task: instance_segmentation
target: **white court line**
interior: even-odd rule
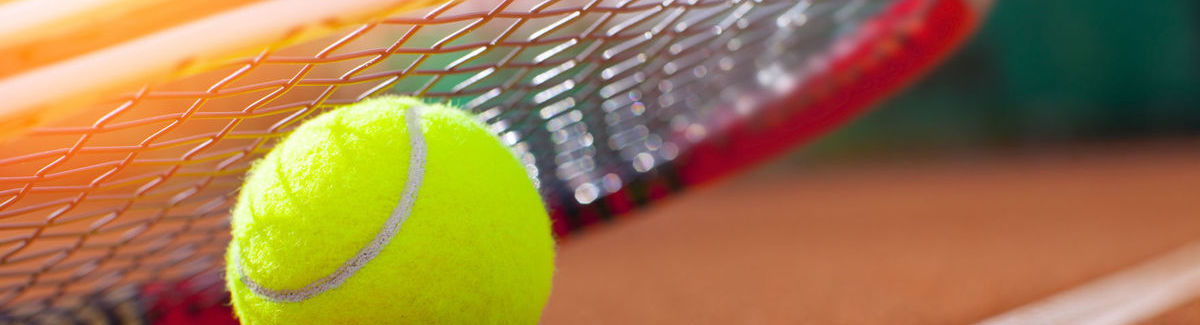
[[[987,319],[978,324],[984,325],[1033,324],[1127,324],[1152,317],[1200,295],[1200,241],[1183,247],[1155,259],[1039,301]]]

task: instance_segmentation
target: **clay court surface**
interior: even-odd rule
[[[984,320],[1150,260],[1200,239],[1200,141],[1165,144],[1108,144],[1073,148],[986,153],[968,156],[802,166],[787,160],[685,194],[576,237],[560,247],[555,287],[543,319],[547,324],[706,324],[814,323],[819,324],[960,324]],[[1200,321],[1200,302],[1186,302],[1152,318],[1149,323],[1195,323]]]

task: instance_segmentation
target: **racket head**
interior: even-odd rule
[[[337,31],[325,36],[281,36],[248,57],[177,62],[166,58],[150,71],[121,75],[122,81],[59,87],[57,96],[45,96],[56,113],[18,122],[0,149],[0,217],[8,219],[4,255],[7,292],[0,301],[13,320],[73,319],[85,315],[115,318],[119,310],[132,308],[134,317],[187,320],[198,305],[227,316],[219,273],[227,235],[227,211],[247,166],[296,124],[333,106],[384,93],[400,93],[458,104],[475,113],[509,144],[528,167],[552,213],[556,235],[564,242],[574,233],[687,189],[736,172],[828,131],[915,79],[960,43],[975,26],[987,3],[956,0],[738,1],[697,0],[677,2],[615,1],[480,2],[458,1],[403,11],[393,16],[339,29],[321,20],[321,27]],[[16,96],[33,90],[19,78],[43,70],[35,69],[0,80],[0,89]],[[42,68],[94,66],[65,59]],[[11,107],[8,112],[35,112],[44,106]],[[246,52],[241,46],[236,51],[204,55],[215,58]]]

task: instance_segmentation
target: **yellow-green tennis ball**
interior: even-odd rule
[[[553,269],[554,250],[548,216],[523,166],[498,139],[466,113],[450,107],[428,104],[414,98],[382,97],[333,110],[304,123],[251,168],[232,213],[232,241],[228,249],[226,278],[238,318],[245,324],[379,324],[412,323],[513,324],[537,322],[549,294]]]

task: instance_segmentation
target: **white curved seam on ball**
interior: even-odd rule
[[[299,289],[288,289],[278,290],[267,288],[252,279],[246,274],[243,266],[236,257],[232,259],[236,266],[240,280],[257,296],[277,302],[300,302],[336,288],[341,285],[381,252],[398,232],[400,227],[410,214],[423,178],[426,155],[426,145],[420,123],[419,107],[409,107],[404,114],[409,133],[410,155],[407,179],[399,202],[372,241],[359,250],[357,254],[332,273]]]

